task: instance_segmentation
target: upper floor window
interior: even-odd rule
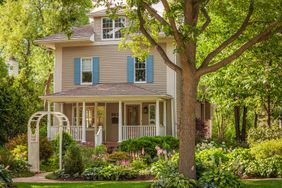
[[[92,59],[90,58],[82,58],[81,63],[82,61],[81,66],[81,76],[82,84],[92,84]]]
[[[135,57],[135,62],[134,66],[135,70],[134,68],[135,74],[135,80],[134,78],[135,83],[146,83],[146,61],[141,61],[140,59],[136,58]]]
[[[125,19],[124,17],[120,17],[114,20],[113,20],[110,18],[102,18],[102,38],[105,39],[119,39],[123,37],[123,35],[121,31],[121,29],[125,27]]]

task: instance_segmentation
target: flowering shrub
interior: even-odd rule
[[[277,126],[272,126],[271,128],[267,127],[263,127],[253,128],[248,131],[248,133],[247,142],[252,146],[261,142],[269,140],[282,138],[282,129],[281,129]]]
[[[27,161],[27,146],[23,145],[17,145],[11,152],[14,158],[14,159],[18,160],[22,160]]]

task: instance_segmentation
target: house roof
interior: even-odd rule
[[[94,33],[93,26],[90,24],[79,27],[73,27],[72,30],[73,32],[70,38],[68,38],[64,32],[62,32],[52,35],[36,40],[35,42],[39,43],[52,42],[58,42],[66,40],[88,40],[90,41],[92,36],[93,36]]]
[[[84,98],[97,97],[101,98],[106,97],[104,98],[124,97],[143,97],[141,96],[148,97],[152,96],[157,97],[163,97],[170,98],[170,96],[154,91],[150,89],[135,85],[136,84],[122,83],[107,83],[105,84],[100,84],[88,86],[83,86],[72,89],[67,90],[60,92],[43,96],[42,99],[69,98]]]

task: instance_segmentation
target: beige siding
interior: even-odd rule
[[[101,29],[101,18],[99,17],[100,18],[95,18],[94,21],[94,29],[95,37],[95,41],[101,41],[102,36],[101,35],[102,32],[101,31],[102,27]]]
[[[63,80],[62,87],[63,90],[71,89],[77,87],[74,83],[74,58],[79,57],[91,57],[95,56],[100,57],[100,83],[127,83],[127,57],[133,53],[128,50],[119,50],[117,45],[103,45],[101,46],[96,46],[74,47],[67,47],[63,48],[63,54],[62,77]],[[152,54],[154,57],[154,83],[138,84],[143,87],[152,89],[153,90],[165,94],[166,92],[166,66],[163,62],[162,59],[155,49],[154,51],[153,49]]]

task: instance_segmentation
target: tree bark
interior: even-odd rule
[[[254,118],[254,128],[257,128],[258,115],[255,111]]]
[[[247,108],[245,105],[243,108],[242,126],[241,135],[241,139],[244,143],[246,140],[246,128],[247,124],[246,126],[247,120]]]
[[[219,141],[222,142],[224,140],[225,126],[224,116],[222,115],[221,119],[220,130]]]
[[[239,141],[240,141],[240,108],[239,106],[235,106],[234,109],[234,117],[235,123],[234,121],[235,126],[236,140]]]
[[[195,149],[196,127],[196,116],[195,112],[196,106],[196,96],[197,92],[198,80],[191,75],[188,70],[184,68],[184,74],[182,74],[182,96],[181,111],[180,130],[179,134],[180,146],[179,148],[180,152],[179,171],[186,177],[194,179],[196,178],[196,174],[195,153]]]

